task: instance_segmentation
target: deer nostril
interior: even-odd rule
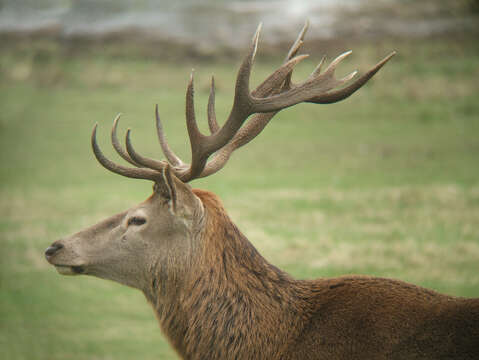
[[[45,254],[48,257],[54,255],[56,252],[64,247],[62,244],[58,243],[54,243],[46,249]]]

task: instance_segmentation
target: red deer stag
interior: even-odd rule
[[[211,175],[223,167],[234,150],[252,140],[278,111],[302,102],[322,104],[336,102],[347,98],[371,78],[395,53],[388,56],[349,86],[337,88],[353,77],[354,73],[338,81],[334,76],[335,68],[350,52],[339,55],[323,72],[320,64],[304,82],[295,85],[291,80],[292,68],[306,56],[297,54],[307,30],[305,26],[290,50],[283,64],[253,91],[249,91],[249,78],[257,47],[259,28],[253,38],[251,47],[238,72],[232,109],[223,126],[218,125],[214,111],[215,91],[212,81],[208,107],[209,136],[199,132],[195,118],[192,76],[189,82],[186,95],[186,121],[192,152],[191,165],[178,158],[169,147],[156,109],[157,130],[161,146],[167,161],[160,161],[142,156],[135,151],[130,140],[130,129],[126,134],[126,150],[120,145],[116,135],[118,118],[114,120],[111,137],[114,148],[132,167],[122,166],[106,158],[99,149],[94,125],[91,141],[96,159],[108,170],[127,177],[154,181],[153,194],[144,202],[73,235],[54,242],[45,252],[47,260],[63,275],[86,274],[112,280],[141,290],[152,305],[164,333],[181,358],[188,359],[479,359],[479,299],[464,299],[440,294],[402,281],[364,276],[356,276],[311,280],[296,280],[266,261],[231,221],[218,198],[212,193],[191,188],[187,183],[195,179]]]

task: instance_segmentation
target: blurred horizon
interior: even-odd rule
[[[420,38],[452,34],[477,32],[479,27],[477,1],[471,0],[450,1],[430,0],[415,2],[408,0],[380,0],[373,2],[362,0],[299,0],[292,2],[277,0],[252,1],[248,0],[210,0],[173,2],[156,0],[0,0],[0,36],[21,35],[51,37],[67,41],[73,39],[97,40],[102,38],[127,36],[133,34],[136,39],[170,42],[190,46],[203,51],[212,52],[219,48],[239,49],[245,45],[244,39],[249,37],[261,21],[267,29],[263,35],[262,43],[275,45],[283,42],[297,32],[307,18],[314,26],[314,31],[309,35],[309,39],[406,37],[404,38]]]

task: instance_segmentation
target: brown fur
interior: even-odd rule
[[[151,289],[144,293],[152,304],[164,332],[180,356],[185,359],[426,359],[479,359],[479,299],[465,299],[448,296],[397,280],[360,276],[348,276],[332,279],[301,281],[296,280],[267,262],[230,220],[215,194],[200,190],[193,190],[205,207],[205,222],[197,255],[189,269],[164,285],[158,285],[165,273],[152,274]]]

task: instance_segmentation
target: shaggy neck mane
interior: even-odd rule
[[[200,236],[202,245],[197,250],[196,259],[189,268],[163,291],[155,288],[156,280],[152,281],[153,291],[146,296],[152,304],[164,333],[178,353],[185,359],[200,359],[225,358],[227,352],[229,358],[273,358],[282,351],[300,330],[298,324],[304,320],[304,308],[300,311],[301,299],[304,295],[299,282],[294,281],[290,276],[268,263],[231,221],[218,198],[212,193],[200,190],[193,190],[202,201],[205,209],[205,224]],[[274,334],[266,329],[275,329]]]

